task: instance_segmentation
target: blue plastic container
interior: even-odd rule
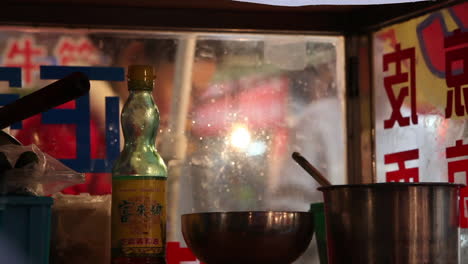
[[[7,239],[11,247],[18,249],[23,254],[27,257],[27,262],[31,264],[49,264],[49,257],[51,222],[51,206],[54,200],[50,197],[7,196],[0,196],[0,234]]]

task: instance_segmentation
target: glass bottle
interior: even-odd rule
[[[121,115],[121,121],[124,139],[124,147],[114,165],[112,173],[112,185],[111,248],[112,264],[140,264],[165,263],[166,223],[166,198],[165,194],[167,175],[166,165],[156,150],[155,141],[159,124],[159,112],[152,95],[154,79],[152,66],[133,65],[128,68],[128,82],[129,96],[123,108]]]

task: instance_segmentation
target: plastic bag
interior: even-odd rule
[[[111,224],[110,220],[111,210],[111,195],[95,196],[88,193],[82,193],[79,195],[67,195],[60,193],[53,194],[54,202],[52,209],[52,224],[50,264],[95,264],[110,263],[110,249]]]
[[[35,145],[24,146],[18,145],[4,145],[0,147],[0,185],[2,194],[21,195],[47,196],[60,191],[70,186],[85,182],[85,174],[77,172],[69,168],[51,156],[43,152]]]

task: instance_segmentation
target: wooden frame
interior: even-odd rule
[[[2,16],[0,16],[0,25],[43,26],[55,26],[75,28],[136,29],[190,31],[237,32],[276,33],[341,35],[345,37],[345,56],[347,100],[346,101],[348,141],[348,173],[349,183],[367,183],[375,180],[375,168],[373,168],[373,151],[367,152],[363,150],[367,144],[372,144],[372,119],[371,58],[371,33],[379,28],[406,20],[463,1],[459,0],[442,0],[390,5],[364,6],[311,6],[298,8],[278,7],[235,2],[228,0],[172,0],[101,0],[97,3],[93,0],[6,0],[2,5]]]
[[[81,27],[157,29],[202,30],[240,30],[245,31],[254,30],[301,31],[343,34],[347,35],[367,31],[372,28],[385,23],[393,22],[397,19],[436,9],[456,1],[451,0],[427,1],[413,3],[389,5],[363,6],[313,6],[293,8],[268,6],[222,0],[201,0],[197,1],[183,0],[172,1],[166,0],[134,0],[130,1],[116,0],[102,0],[98,2],[89,0],[6,0],[2,5],[2,15],[0,19],[0,24],[11,25],[35,25]]]

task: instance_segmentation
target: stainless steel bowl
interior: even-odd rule
[[[299,257],[307,248],[313,235],[314,226],[312,213],[306,212],[250,211],[252,212],[218,212],[186,214],[182,216],[182,230],[183,236],[188,246],[198,259],[208,264],[286,264],[291,263]]]

